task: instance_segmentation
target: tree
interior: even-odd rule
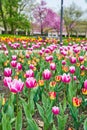
[[[56,14],[58,13],[55,13],[52,9],[48,9],[47,12],[47,14],[45,18],[43,23],[43,27],[51,29],[55,29],[59,34],[60,28],[60,16]]]
[[[11,34],[15,34],[14,33],[17,27],[19,30],[19,27],[24,26],[22,27],[26,27],[23,25],[27,25],[28,29],[29,27],[28,22],[29,24],[27,17],[25,15],[21,14],[21,12],[19,8],[21,3],[22,3],[22,0],[0,0],[0,14],[1,18],[5,31],[6,34],[7,32],[8,27],[11,32]],[[21,4],[24,5],[24,4],[25,3]]]
[[[6,17],[4,13],[3,7],[4,1],[2,0],[0,0],[0,16],[3,23],[4,29],[5,29],[5,33],[7,33],[7,26]]]
[[[60,26],[60,18],[53,10],[46,7],[46,3],[42,0],[40,4],[34,9],[34,16],[36,24],[39,24],[41,31],[42,36],[43,34],[43,30],[45,29],[46,30],[50,29],[54,29],[58,32],[59,32]]]
[[[83,13],[82,13],[81,9],[77,6],[76,5],[75,3],[72,3],[70,6],[64,9],[64,22],[68,36],[70,36],[70,31],[71,33],[76,23],[81,17]]]
[[[35,20],[36,23],[39,24],[41,31],[42,36],[43,34],[43,27],[44,29],[43,24],[44,20],[46,17],[47,13],[46,2],[45,2],[42,0],[40,4],[33,10],[33,13]]]

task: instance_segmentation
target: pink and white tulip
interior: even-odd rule
[[[44,79],[45,80],[49,80],[50,79],[52,74],[51,74],[50,70],[46,69],[46,71],[45,69],[42,75]]]
[[[17,80],[18,79],[14,79],[12,82],[8,83],[8,86],[11,92],[16,93],[18,93],[22,91],[24,86],[24,82],[21,81],[21,79]]]
[[[32,69],[28,70],[27,69],[25,76],[26,74],[26,78],[30,77],[34,77],[34,73]]]
[[[36,87],[36,79],[32,77],[28,77],[30,78],[27,78],[25,84],[26,82],[26,87],[28,88],[32,88]]]
[[[10,68],[5,68],[4,71],[4,76],[6,77],[10,77],[12,74],[12,69]]]
[[[58,115],[60,112],[60,111],[59,107],[54,106],[53,108],[52,106],[52,112],[54,115]]]
[[[75,66],[71,66],[69,70],[71,74],[74,74],[75,72]]]
[[[17,68],[18,70],[22,70],[22,64],[21,63],[17,63],[16,69]]]
[[[71,80],[71,78],[69,74],[65,74],[65,72],[62,76],[62,82],[67,83],[69,83]]]
[[[51,63],[50,66],[51,71],[52,70],[56,70],[56,64],[55,63]]]
[[[16,68],[17,64],[17,61],[13,60],[15,61],[12,60],[11,62],[11,66],[14,68]]]
[[[85,80],[84,83],[84,88],[87,89],[87,80]]]
[[[16,55],[12,55],[12,60],[17,60],[17,56]]]
[[[10,83],[12,81],[12,77],[4,77],[3,82],[5,87],[8,87],[8,83]]]

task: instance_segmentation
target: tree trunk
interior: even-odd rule
[[[7,26],[4,14],[2,7],[2,0],[0,0],[0,7],[1,17],[2,19],[5,32],[6,34],[7,32]]]

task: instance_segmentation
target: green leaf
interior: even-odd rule
[[[2,124],[0,122],[0,130],[2,130]]]
[[[36,104],[40,115],[42,118],[44,122],[45,120],[44,115],[44,111],[42,107],[37,103],[38,104]]]
[[[14,116],[14,108],[13,104],[9,104],[8,106],[7,115],[11,117],[9,118],[13,118]]]
[[[15,128],[17,130],[22,130],[22,111],[21,109],[18,113],[17,118],[16,116]]]
[[[65,130],[65,126],[67,121],[68,115],[62,116],[58,115],[57,119],[58,117],[58,130]]]
[[[54,124],[52,130],[57,130]]]
[[[29,119],[28,122],[28,126],[27,130],[39,130],[39,129],[36,123],[33,119]]]
[[[32,116],[30,110],[29,104],[27,104],[25,100],[21,98],[19,99],[21,99],[24,110],[27,120],[32,118]]]
[[[7,115],[3,113],[2,122],[2,130],[12,130],[11,124],[9,118],[6,116]]]
[[[30,109],[30,111],[33,116],[35,110],[34,107],[34,100],[33,100],[35,93],[37,90],[36,89],[32,89],[30,93],[30,103],[29,101],[30,105],[29,103]]]
[[[87,117],[84,122],[84,130],[87,130]]]

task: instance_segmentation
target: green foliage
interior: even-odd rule
[[[6,32],[8,27],[10,31],[11,29],[11,34],[14,34],[15,30],[18,29],[26,30],[26,28],[29,32],[30,24],[28,19],[23,13],[22,15],[20,11],[19,13],[19,3],[23,2],[21,1],[23,0],[14,0],[16,1],[12,0],[2,0],[4,1],[1,0],[0,3],[1,1],[1,6],[0,13],[1,11],[0,16],[1,17],[4,27],[4,28]]]
[[[84,122],[84,130],[87,130],[87,117]]]
[[[65,97],[63,101],[61,105],[61,103],[59,103],[60,113],[57,117],[58,123],[58,130],[65,130],[66,123],[67,121],[68,115],[65,114],[66,106],[66,99]]]
[[[2,130],[12,130],[11,124],[8,116],[3,112],[2,115],[3,115],[2,122]]]
[[[16,116],[15,128],[17,130],[22,130],[22,111],[21,109],[18,113],[17,118]]]
[[[37,108],[41,117],[44,122],[44,130],[47,130],[51,125],[53,121],[53,115],[51,110],[52,108],[53,102],[51,102],[48,98],[47,99],[43,93],[42,98],[42,103],[44,104],[40,105],[37,103],[36,106],[37,104]]]

